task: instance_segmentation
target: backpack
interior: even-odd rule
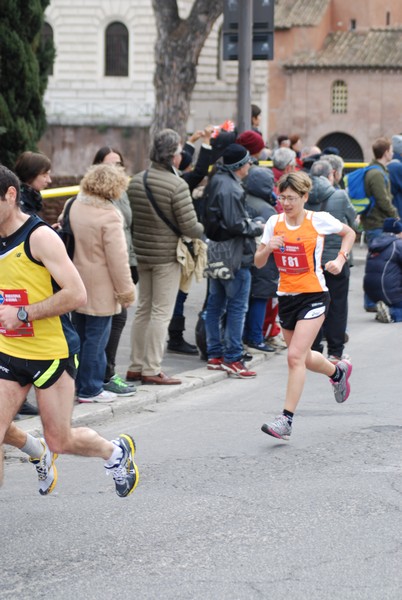
[[[64,210],[63,216],[62,225],[58,232],[66,248],[69,259],[73,260],[75,245],[75,241],[73,232],[72,232],[69,215],[70,211],[72,205],[76,199],[76,197],[74,197],[67,201]]]
[[[368,197],[366,196],[365,185],[365,176],[368,171],[374,168],[382,171],[382,169],[376,165],[373,165],[359,168],[344,176],[345,188],[354,207],[358,215],[368,215],[375,203],[375,199],[374,196]],[[385,174],[384,175],[385,182],[387,180]]]

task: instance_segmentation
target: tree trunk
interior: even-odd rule
[[[186,125],[189,115],[191,97],[196,81],[198,60],[200,53],[213,25],[223,10],[223,0],[195,0],[188,18],[184,20],[179,17],[178,9],[176,0],[153,0],[153,7],[156,19],[157,33],[157,40],[155,46],[155,67],[154,82],[156,99],[154,117],[151,133],[167,127],[174,129],[185,139],[186,131]]]

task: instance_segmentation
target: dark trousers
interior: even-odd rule
[[[323,325],[312,347],[313,350],[322,351],[322,341],[325,333],[327,343],[327,347],[328,355],[338,356],[339,358],[343,354],[347,324],[348,308],[348,297],[350,273],[350,266],[346,263],[342,271],[339,275],[334,275],[324,270],[324,275],[331,299],[327,316]]]
[[[107,361],[105,375],[105,381],[108,382],[115,374],[116,356],[118,347],[123,330],[127,320],[127,308],[122,308],[120,313],[113,315],[112,319],[109,339],[105,350]]]

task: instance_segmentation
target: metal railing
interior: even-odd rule
[[[46,189],[41,192],[42,197],[46,199],[59,198],[65,196],[73,196],[78,194],[80,187],[78,184],[73,186],[69,186],[57,188]],[[367,166],[368,163],[364,162],[345,162],[344,167],[346,169],[356,169],[362,167]],[[272,161],[260,161],[258,165],[263,166],[272,167],[273,164]]]

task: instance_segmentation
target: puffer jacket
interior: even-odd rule
[[[312,176],[313,186],[308,201],[305,206],[306,209],[316,211],[326,211],[343,223],[347,224],[353,228],[356,217],[356,213],[345,190],[339,188],[335,188],[326,177],[320,176]],[[325,265],[328,261],[336,259],[341,247],[342,240],[341,236],[334,234],[326,236],[322,258],[322,264]]]
[[[132,178],[127,191],[132,211],[132,233],[135,252],[139,263],[155,265],[176,262],[176,252],[178,237],[161,219],[155,211],[146,193],[143,182],[144,172],[140,172]],[[179,229],[182,235],[193,239],[200,238],[203,232],[203,225],[198,222],[187,183],[175,173],[161,165],[153,162],[148,171],[147,183],[154,197],[156,203],[169,221]]]
[[[214,241],[223,241],[235,238],[242,240],[243,250],[242,267],[252,267],[256,246],[255,238],[263,233],[263,227],[260,222],[254,222],[247,211],[245,201],[245,193],[239,181],[233,173],[219,167],[208,185],[208,189],[204,215],[206,232],[207,237]]]
[[[373,302],[383,301],[388,305],[398,304],[402,302],[402,239],[390,233],[384,233],[374,238],[369,247],[369,251],[367,257],[363,284],[364,290]]]

